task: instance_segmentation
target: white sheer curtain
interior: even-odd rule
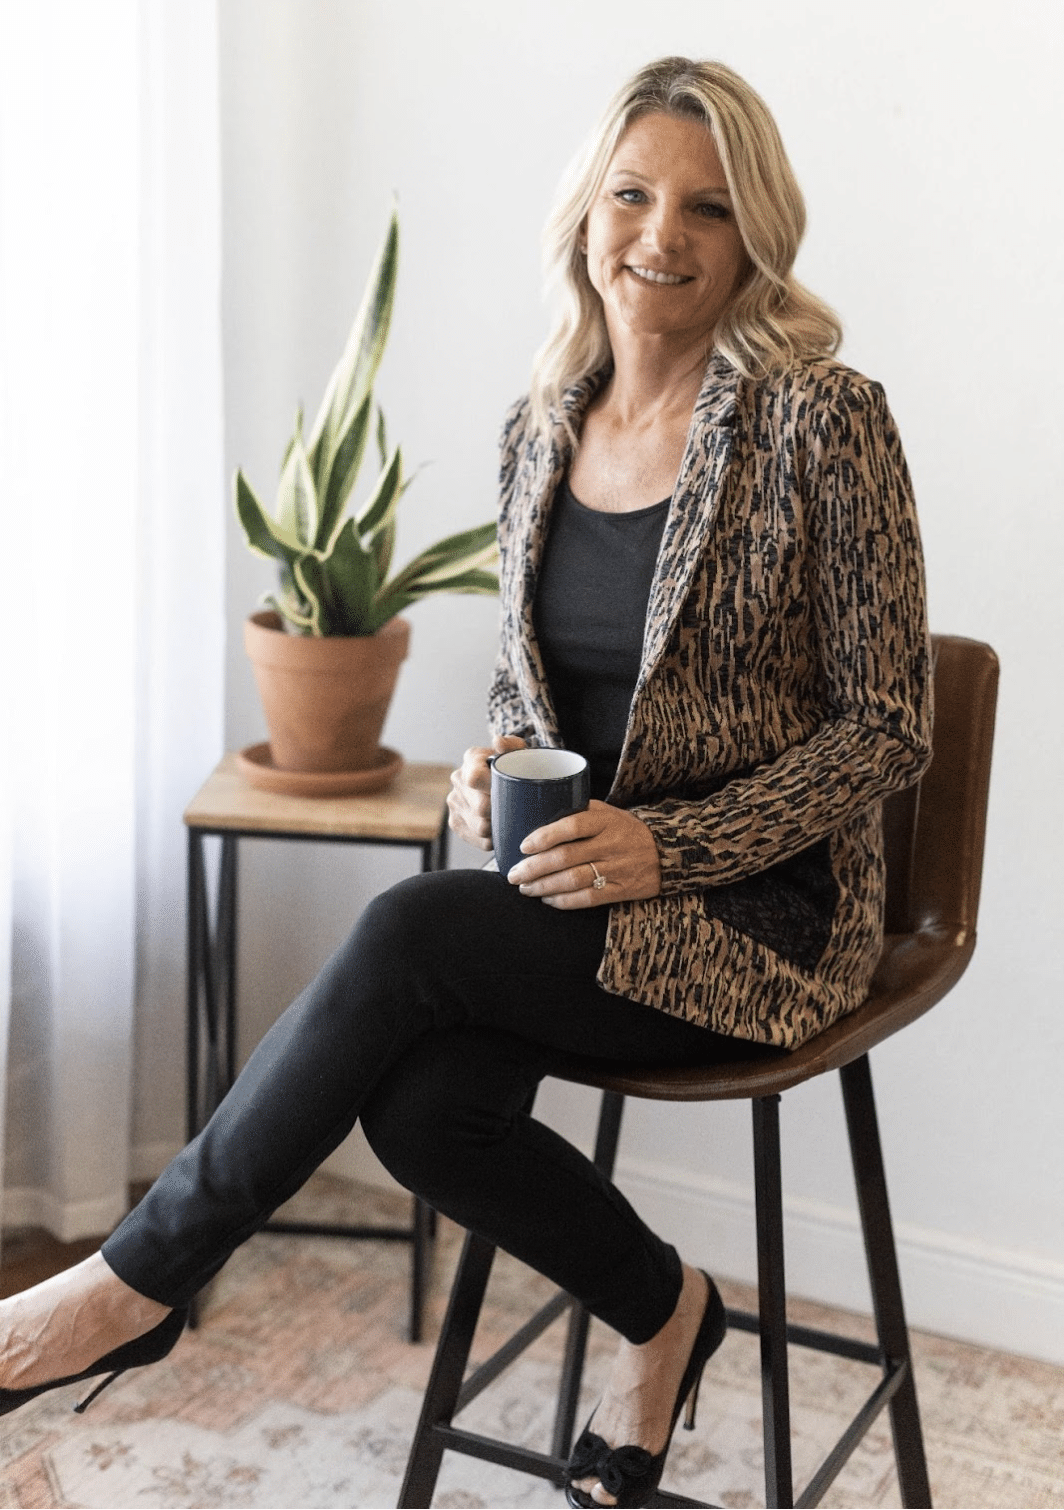
[[[0,843],[0,1017],[2,1098],[6,1089],[3,1222],[43,1224],[65,1239],[105,1230],[125,1209],[131,1165],[135,1041],[180,1010],[183,950],[182,807],[222,748],[225,488],[222,465],[219,155],[216,0],[93,0],[8,0],[0,13],[0,304],[2,445],[0,487],[5,523],[3,717],[7,723]],[[150,1040],[137,1057],[143,1074],[174,1078],[181,1065],[153,1066]]]

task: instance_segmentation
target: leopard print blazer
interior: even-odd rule
[[[867,989],[881,948],[884,893],[881,806],[883,796],[916,780],[930,757],[931,685],[921,549],[905,458],[880,386],[833,361],[816,362],[769,380],[746,381],[717,353],[707,368],[670,505],[648,606],[641,666],[610,801],[632,810],[653,833],[660,857],[661,891],[654,899],[613,904],[598,981],[605,990],[739,1038],[792,1048],[859,1004]],[[501,464],[501,642],[489,703],[491,730],[550,747],[561,741],[533,625],[533,598],[553,498],[572,451],[558,416],[548,436],[534,434],[524,399],[512,408],[503,430]],[[572,387],[562,403],[575,432],[602,377]]]

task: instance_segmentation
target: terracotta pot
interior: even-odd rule
[[[371,637],[308,637],[285,634],[279,614],[262,610],[250,616],[245,625],[245,645],[254,670],[270,736],[270,751],[274,767],[292,772],[349,772],[366,770],[380,764],[380,737],[401,664],[407,655],[410,627],[408,619],[393,618]]]

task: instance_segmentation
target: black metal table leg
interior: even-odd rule
[[[186,1131],[188,1141],[197,1136],[235,1079],[236,1035],[237,836],[223,834],[215,913],[212,920],[202,831],[189,826],[187,869],[187,1002]],[[198,1306],[194,1300],[190,1308],[190,1327],[198,1323]]]
[[[223,835],[215,913],[212,920],[202,830],[188,829],[187,1002],[187,1080],[186,1131],[189,1139],[196,1137],[235,1079],[236,1038],[236,930],[237,857],[235,836]]]
[[[201,936],[201,925],[203,913],[202,894],[204,879],[202,848],[202,834],[190,828],[187,835],[186,964],[186,1139],[190,1140],[197,1133],[199,1121],[200,996],[201,960],[204,945]]]
[[[411,1246],[411,1290],[409,1336],[411,1343],[419,1343],[422,1339],[425,1298],[430,1276],[436,1233],[436,1212],[418,1199],[414,1198],[410,1234]],[[442,869],[446,867],[448,827],[446,813],[441,820],[440,827],[432,840],[420,846],[421,873]]]
[[[237,988],[237,917],[238,841],[235,835],[222,835],[215,932],[217,956],[215,975],[224,1004],[224,1095],[236,1079],[237,1032],[236,992]]]

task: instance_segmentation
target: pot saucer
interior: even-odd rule
[[[373,793],[387,785],[403,766],[403,758],[399,753],[384,746],[378,747],[376,760],[370,768],[345,772],[303,772],[283,770],[274,764],[269,743],[264,742],[247,746],[236,754],[239,771],[252,786],[272,792],[295,796],[326,797]]]

